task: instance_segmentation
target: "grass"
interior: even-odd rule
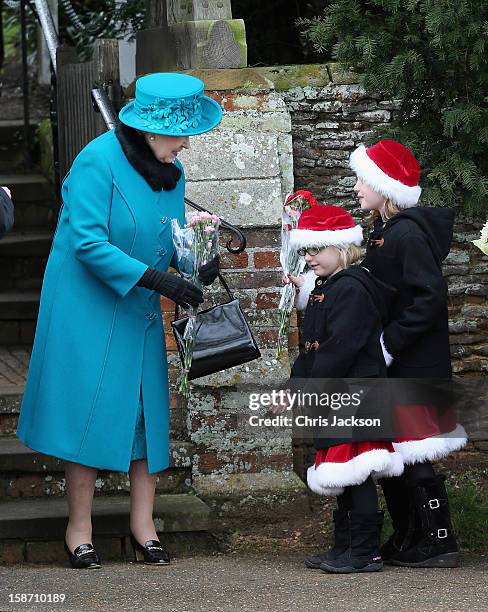
[[[480,552],[488,552],[488,489],[486,485],[486,470],[484,474],[468,472],[460,479],[453,478],[451,483],[447,483],[453,523],[462,549]]]

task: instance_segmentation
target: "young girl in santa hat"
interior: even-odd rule
[[[418,207],[421,190],[419,184],[421,169],[414,155],[400,143],[390,140],[382,140],[370,148],[360,145],[350,156],[350,166],[358,177],[354,189],[363,211],[372,211],[373,224],[363,265],[378,278],[396,288],[388,322],[380,339],[388,366],[388,377],[404,379],[449,379],[452,375],[448,331],[447,286],[442,274],[442,263],[449,252],[452,235],[454,214],[452,210]],[[394,534],[382,548],[383,560],[396,565],[415,567],[450,567],[458,565],[458,547],[451,523],[444,477],[435,473],[431,461],[463,447],[466,442],[466,434],[462,426],[443,427],[436,419],[436,406],[414,403],[407,399],[401,407],[400,422],[412,424],[394,445],[406,467],[403,475],[381,481],[394,528]]]
[[[337,206],[313,205],[300,216],[297,229],[291,231],[290,242],[305,259],[310,270],[304,277],[289,277],[300,288],[300,306],[306,306],[303,334],[306,350],[298,357],[292,369],[292,386],[300,379],[308,379],[305,385],[314,384],[310,379],[334,379],[386,377],[386,367],[380,344],[380,336],[384,327],[393,290],[363,268],[354,264],[360,259],[361,227],[357,226],[349,213]],[[373,475],[384,476],[399,475],[404,468],[400,458],[389,441],[376,440],[370,428],[354,427],[350,436],[345,434],[340,438],[314,431],[314,441],[317,451],[315,465],[309,468],[307,478],[310,488],[320,495],[337,495],[338,509],[334,512],[335,542],[330,552],[306,557],[305,565],[333,573],[374,572],[383,568],[379,550],[383,513],[378,510],[378,500]],[[378,410],[378,404],[371,401],[364,416],[374,417],[370,410]],[[310,294],[307,288],[313,278],[313,288]]]

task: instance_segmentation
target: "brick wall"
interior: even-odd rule
[[[355,180],[348,167],[349,154],[370,132],[374,126],[390,121],[397,108],[397,103],[366,96],[357,83],[337,75],[336,71],[329,70],[330,82],[322,86],[302,85],[279,93],[291,116],[295,189],[309,188],[321,202],[342,205],[356,215],[357,209],[352,190]],[[230,286],[243,305],[263,353],[262,374],[254,372],[253,383],[272,385],[268,371],[280,366],[273,357],[276,345],[280,280],[279,249],[279,218],[273,226],[268,210],[261,211],[262,199],[251,217],[239,222],[247,236],[248,246],[243,254],[234,256],[222,250],[222,266]],[[488,283],[488,260],[470,241],[478,236],[481,222],[459,219],[456,224],[453,246],[444,268],[449,286],[449,306],[451,339],[454,371],[459,375],[474,376],[487,373],[488,367],[488,310],[487,305]],[[263,451],[263,446],[250,447],[245,434],[235,430],[237,410],[222,417],[224,411],[216,390],[201,390],[196,394],[207,394],[194,411],[175,394],[172,399],[174,431],[196,442],[196,476],[229,473],[256,474],[270,469],[279,471],[288,469],[288,458],[277,449]],[[296,436],[294,451],[294,468],[301,475],[311,455]],[[299,324],[294,316],[290,333],[290,362],[296,356],[299,342]],[[174,310],[164,302],[168,349],[175,351],[169,324]],[[175,352],[170,354],[170,373],[173,383],[179,371],[179,361]],[[212,434],[199,445],[200,433],[206,428]],[[219,93],[219,100],[236,100],[235,95]],[[260,212],[267,216],[265,226],[259,226]],[[482,432],[475,443],[481,448],[485,444]],[[213,297],[218,300],[225,295],[216,290]],[[227,102],[227,111],[233,112],[234,105]],[[224,202],[219,200],[218,208],[225,211]],[[221,385],[230,384],[227,378]],[[262,95],[257,104],[262,104]]]

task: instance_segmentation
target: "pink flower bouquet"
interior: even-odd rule
[[[282,215],[281,237],[282,245],[280,255],[280,261],[285,278],[289,274],[296,276],[302,272],[305,266],[305,261],[303,257],[298,256],[296,250],[290,246],[290,232],[297,227],[299,219],[304,210],[318,204],[316,200],[309,191],[301,190],[288,195],[284,203]],[[280,316],[277,349],[277,357],[279,358],[287,347],[288,341],[288,334],[290,323],[290,319],[296,295],[296,288],[292,282],[284,285],[281,291],[281,296],[279,307]]]
[[[197,212],[184,228],[180,227],[177,220],[172,221],[173,240],[175,247],[178,268],[183,277],[198,287],[203,288],[199,278],[199,268],[214,258],[219,252],[218,230],[220,223],[220,217],[206,212]],[[182,377],[179,388],[180,392],[187,396],[189,392],[188,374],[192,363],[193,350],[196,334],[196,328],[195,324],[197,309],[192,307],[189,311],[189,317],[184,334],[185,345],[184,352]]]

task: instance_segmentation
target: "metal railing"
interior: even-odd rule
[[[31,164],[29,144],[30,135],[29,98],[28,68],[27,59],[27,25],[26,8],[29,7],[34,12],[41,28],[49,53],[51,69],[51,121],[53,132],[53,150],[56,192],[60,198],[60,167],[58,133],[58,87],[57,83],[58,71],[58,51],[60,47],[60,40],[52,16],[50,8],[46,0],[33,0],[34,6],[30,0],[20,0],[21,41],[22,45],[22,74],[24,131],[25,155],[27,165]],[[117,118],[115,106],[119,106],[118,101],[121,89],[119,84],[110,83],[109,85],[104,85],[92,88],[91,97],[94,110],[100,113],[107,129],[113,129],[117,122]],[[222,220],[220,225],[232,235],[226,244],[227,250],[233,254],[240,254],[246,247],[246,238],[241,230],[229,222]],[[185,203],[198,211],[212,213],[185,196]],[[3,59],[3,30],[0,16],[0,63]],[[3,0],[0,0],[0,15],[2,10]],[[238,242],[237,246],[232,246],[235,238]]]

